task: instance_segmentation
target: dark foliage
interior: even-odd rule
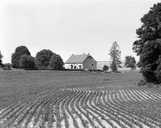
[[[155,4],[150,10],[150,11],[141,18],[142,25],[139,29],[138,28],[136,32],[137,34],[139,39],[134,42],[133,48],[135,52],[139,55],[142,54],[143,48],[145,43],[146,45],[147,41],[149,41],[159,39],[161,38],[161,3],[157,3],[159,4]]]
[[[49,68],[55,70],[63,70],[64,69],[63,64],[64,66],[64,63],[60,55],[53,54],[50,60],[49,64]]]
[[[143,86],[147,84],[145,80],[141,80],[136,84],[139,86]]]
[[[156,78],[158,83],[161,83],[161,55],[160,54],[158,61],[157,62],[158,66],[157,64],[157,69],[155,71]]]
[[[144,15],[141,19],[142,25],[136,32],[138,36],[139,39],[133,43],[133,50],[140,56],[140,60],[139,65],[141,67],[141,71],[144,77],[147,82],[160,83],[161,83],[160,77],[161,67],[161,63],[160,59],[161,53],[161,3],[158,3],[153,6],[148,13]]]
[[[36,54],[36,64],[38,69],[48,69],[50,60],[53,54],[56,54],[52,52],[52,51],[48,49],[44,49],[40,51]]]
[[[14,68],[20,68],[20,64],[19,66],[20,63],[19,62],[22,55],[30,55],[30,53],[27,47],[25,46],[20,46],[16,48],[14,53],[12,54],[11,61]]]
[[[0,66],[3,66],[2,60],[3,56],[1,52],[0,53]]]
[[[103,66],[103,71],[106,72],[109,70],[109,67],[106,65]]]
[[[136,61],[134,57],[130,56],[126,56],[125,59],[125,66],[129,68],[134,69],[136,68]]]
[[[19,62],[21,64],[19,64],[21,68],[27,70],[31,70],[36,69],[35,60],[35,58],[29,55],[22,55]]]

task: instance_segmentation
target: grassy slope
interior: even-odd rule
[[[1,71],[0,76],[0,106],[6,105],[12,103],[10,102],[14,102],[34,96],[42,91],[48,90],[49,89],[53,89],[59,87],[111,87],[115,87],[113,88],[119,87],[123,88],[130,87],[135,87],[137,82],[140,78],[140,74],[137,72],[132,71],[128,73],[115,74],[105,73],[84,72],[65,72],[45,71]]]

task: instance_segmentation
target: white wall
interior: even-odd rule
[[[76,69],[80,69],[79,65],[80,67],[81,65],[81,69],[83,69],[83,64],[65,64],[65,69],[71,69],[71,65],[73,65],[73,70],[76,65]]]

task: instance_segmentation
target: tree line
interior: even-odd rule
[[[29,50],[26,46],[20,46],[18,47],[17,47],[11,57],[11,59],[12,67],[18,69],[24,69],[29,70],[42,69],[40,70],[49,69],[58,70],[62,70],[65,68],[63,67],[64,63],[63,60],[60,55],[59,55],[48,49],[44,49],[38,52],[37,53],[35,57],[32,56]],[[3,66],[2,59],[2,54],[0,54],[0,65]]]
[[[2,61],[2,55],[0,52],[0,66],[4,67],[5,68],[11,68],[11,66],[14,68],[19,69],[34,70],[38,69],[43,70],[47,69],[58,70],[64,70],[64,64],[63,60],[61,56],[48,49],[43,49],[37,53],[35,57],[32,56],[29,50],[26,46],[18,46],[15,50],[11,57],[11,64],[3,64]],[[110,69],[114,72],[118,72],[118,68],[122,67],[121,66],[121,51],[117,42],[115,41],[112,45],[109,55],[111,56],[112,63],[111,63],[110,67],[106,65],[104,65],[102,70],[104,71],[108,71]],[[136,68],[136,62],[134,57],[130,56],[126,56],[125,61],[125,67],[128,67],[134,69]]]

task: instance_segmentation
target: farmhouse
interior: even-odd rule
[[[77,55],[72,54],[69,58],[65,63],[65,68],[68,69],[76,69],[89,70],[93,70],[97,69],[97,63],[95,59],[89,54],[85,54]]]

